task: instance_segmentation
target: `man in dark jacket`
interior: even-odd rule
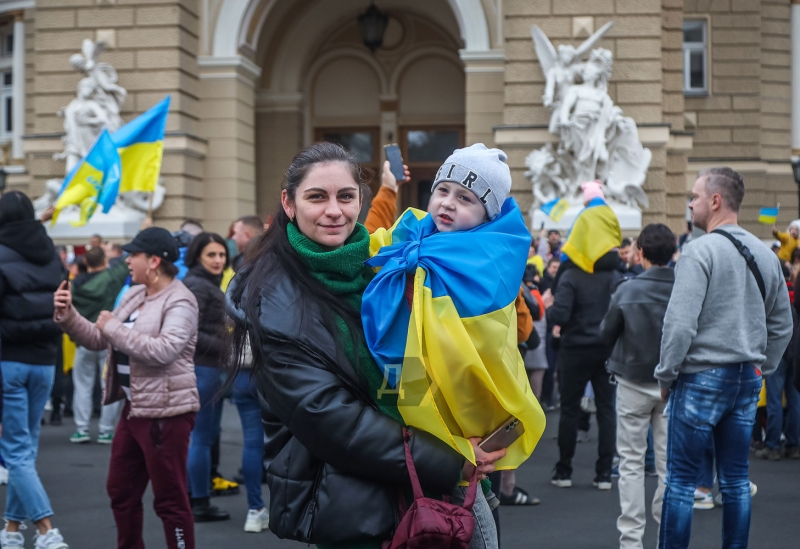
[[[98,246],[88,250],[84,258],[88,272],[79,275],[71,282],[73,304],[80,315],[91,322],[95,322],[100,312],[113,310],[116,297],[124,284],[128,274],[128,269],[124,261],[109,269],[103,248]],[[72,443],[86,443],[90,441],[89,429],[93,406],[93,395],[96,377],[102,373],[106,360],[107,350],[93,351],[77,345],[74,360],[72,376],[74,388],[73,399],[73,408],[76,431],[69,437]],[[115,425],[122,401],[102,407],[97,442],[103,444],[108,444],[112,442]]]
[[[588,273],[574,265],[564,270],[559,279],[554,296],[549,296],[544,305],[552,304],[547,313],[548,326],[560,328],[560,348],[557,362],[559,375],[561,396],[561,413],[558,438],[560,456],[552,483],[559,487],[572,487],[572,461],[576,446],[578,425],[581,414],[580,401],[587,383],[591,382],[595,395],[599,433],[598,456],[594,486],[602,490],[610,490],[612,462],[615,450],[614,388],[604,365],[610,353],[610,347],[601,339],[600,324],[607,310],[613,289],[622,278],[623,265],[614,249],[596,263],[594,273]]]
[[[656,522],[660,523],[666,468],[667,419],[663,414],[665,406],[653,372],[660,359],[660,347],[664,318],[674,283],[674,270],[666,267],[676,250],[675,236],[669,228],[662,224],[650,224],[643,229],[636,242],[637,250],[644,270],[642,274],[620,283],[612,297],[609,309],[601,325],[602,339],[614,349],[606,366],[618,382],[616,401],[617,415],[617,451],[620,455],[619,474],[619,487],[621,511],[617,524],[620,535],[620,549],[641,549],[646,521],[645,492],[644,482],[648,429],[652,423],[657,472],[659,480],[652,506],[652,513]]]

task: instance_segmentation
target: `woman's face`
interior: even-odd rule
[[[213,275],[218,275],[224,272],[227,253],[226,248],[217,242],[209,242],[202,250],[199,259],[199,261],[203,268]]]
[[[284,210],[289,217],[296,220],[300,232],[313,241],[329,250],[340,248],[354,230],[361,207],[361,196],[359,186],[344,163],[332,162],[313,166],[301,184],[297,187],[294,200],[289,197],[286,189],[282,193],[282,203]]]
[[[132,282],[139,284],[147,285],[155,281],[157,270],[160,261],[157,257],[149,255],[143,252],[135,252],[128,255],[125,260],[130,272]],[[148,269],[151,271],[148,277]]]

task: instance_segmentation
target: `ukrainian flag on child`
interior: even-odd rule
[[[526,432],[508,448],[507,456],[498,462],[498,469],[515,469],[530,456],[544,429],[546,417],[531,390],[517,343],[515,300],[519,290],[531,237],[515,200],[508,198],[496,219],[464,232],[438,233],[430,215],[415,209],[408,209],[389,230],[380,229],[371,236],[371,258],[366,264],[380,269],[363,296],[361,313],[367,345],[380,368],[384,371],[386,390],[397,395],[398,408],[406,424],[425,430],[441,439],[474,463],[475,456],[468,438],[487,436],[512,416],[520,420]]]
[[[89,152],[65,179],[58,197],[52,219],[53,225],[64,206],[79,205],[81,210],[80,219],[72,225],[81,226],[88,222],[99,204],[106,214],[113,206],[119,192],[138,191],[152,192],[156,188],[163,155],[163,141],[170,100],[169,96],[110,136],[104,129]]]
[[[567,240],[562,249],[562,253],[568,257],[573,263],[586,272],[593,273],[595,263],[608,252],[620,246],[622,237],[618,219],[612,209],[602,198],[597,197],[592,199],[578,215],[573,224],[568,235]]]

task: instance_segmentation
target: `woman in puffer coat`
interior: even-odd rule
[[[194,356],[197,337],[198,309],[194,295],[176,278],[178,253],[177,245],[169,232],[162,228],[152,227],[140,232],[133,241],[123,247],[134,286],[125,294],[114,312],[102,311],[94,324],[83,318],[72,305],[70,292],[65,283],[55,294],[55,320],[75,342],[91,350],[108,349],[103,400],[104,405],[121,400],[126,402],[113,440],[107,485],[118,534],[118,549],[142,547],[143,510],[142,499],[148,483],[152,482],[155,512],[162,520],[168,549],[195,549],[194,524],[187,489],[187,459],[190,434],[199,402],[194,371]]]

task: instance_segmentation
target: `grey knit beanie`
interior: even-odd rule
[[[458,183],[468,188],[476,195],[486,208],[487,215],[491,221],[499,214],[503,204],[511,189],[511,176],[509,166],[505,163],[507,156],[502,150],[487,148],[482,142],[454,151],[440,168],[431,189],[432,192],[440,182],[445,181]]]

